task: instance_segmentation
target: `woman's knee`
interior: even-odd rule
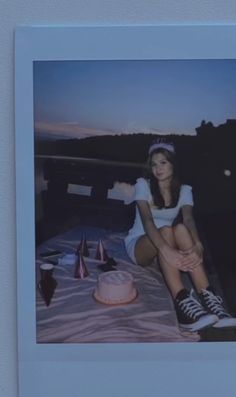
[[[163,238],[167,241],[170,246],[174,247],[175,245],[175,238],[172,226],[165,226],[160,229],[160,232]]]
[[[174,235],[178,246],[182,249],[187,249],[191,248],[193,244],[193,240],[191,235],[189,231],[185,225],[181,223],[180,223],[175,226],[174,227]]]
[[[190,236],[190,233],[186,226],[182,223],[179,223],[173,227],[173,229],[175,236]]]
[[[189,232],[185,225],[183,223],[179,223],[173,227],[173,230],[175,234],[179,234],[188,233],[189,235]]]
[[[171,226],[164,226],[160,228],[160,231],[162,235],[166,237],[171,236],[169,237],[173,236],[173,227]]]

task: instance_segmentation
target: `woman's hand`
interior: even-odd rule
[[[180,251],[171,247],[167,246],[160,251],[160,255],[165,262],[169,265],[174,267],[180,270],[185,272],[193,270],[194,266],[192,263],[192,259],[194,259],[188,253]]]
[[[193,247],[193,248],[198,256],[202,259],[200,260],[203,260],[203,253],[204,249],[202,243],[199,241],[195,243]]]

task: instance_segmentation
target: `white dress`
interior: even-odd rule
[[[152,195],[150,189],[149,185],[147,180],[143,178],[138,178],[135,187],[134,192],[133,201],[143,200],[149,203],[155,226],[158,228],[165,226],[171,226],[173,222],[177,216],[181,208],[186,205],[193,205],[192,187],[188,185],[181,185],[179,197],[177,205],[173,208],[169,208],[157,209],[153,203]],[[125,239],[125,244],[127,252],[133,261],[135,262],[134,251],[134,247],[136,242],[139,237],[145,234],[142,222],[137,206],[136,207],[135,218],[134,223],[132,227],[129,231],[127,236]]]

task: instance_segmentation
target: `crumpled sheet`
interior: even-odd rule
[[[73,278],[74,270],[74,265],[55,265],[54,276],[58,284],[49,306],[47,307],[38,290],[36,296],[37,343],[103,343],[174,342],[191,342],[199,340],[199,334],[181,331],[178,326],[172,300],[156,263],[144,269],[132,263],[126,253],[123,239],[125,234],[98,228],[80,226],[64,234],[50,240],[38,247],[36,265],[37,283],[40,279],[39,266],[43,261],[39,253],[49,249],[58,249],[67,254],[73,253],[85,232],[89,250],[89,258],[84,258],[90,276],[84,279],[77,279]],[[102,272],[97,267],[101,262],[94,259],[99,238],[102,239],[105,248],[109,256],[115,258],[118,270],[125,270],[132,273],[138,293],[137,299],[128,304],[111,306],[97,302],[93,296],[98,276]]]

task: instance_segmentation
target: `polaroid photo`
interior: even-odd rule
[[[147,362],[173,362],[192,360],[226,360],[235,353],[236,329],[236,313],[234,235],[236,216],[236,164],[234,155],[236,119],[236,26],[188,26],[17,27],[15,45],[16,55],[15,66],[17,230],[17,264],[19,371],[20,395],[41,397],[44,392],[60,397],[74,391],[78,382],[83,390],[93,390],[94,384],[90,382],[96,367],[123,364],[123,373],[131,361],[138,363],[140,374],[147,370]],[[70,374],[63,378],[64,369]],[[139,397],[139,380],[136,393]],[[114,387],[114,377],[109,386]]]

